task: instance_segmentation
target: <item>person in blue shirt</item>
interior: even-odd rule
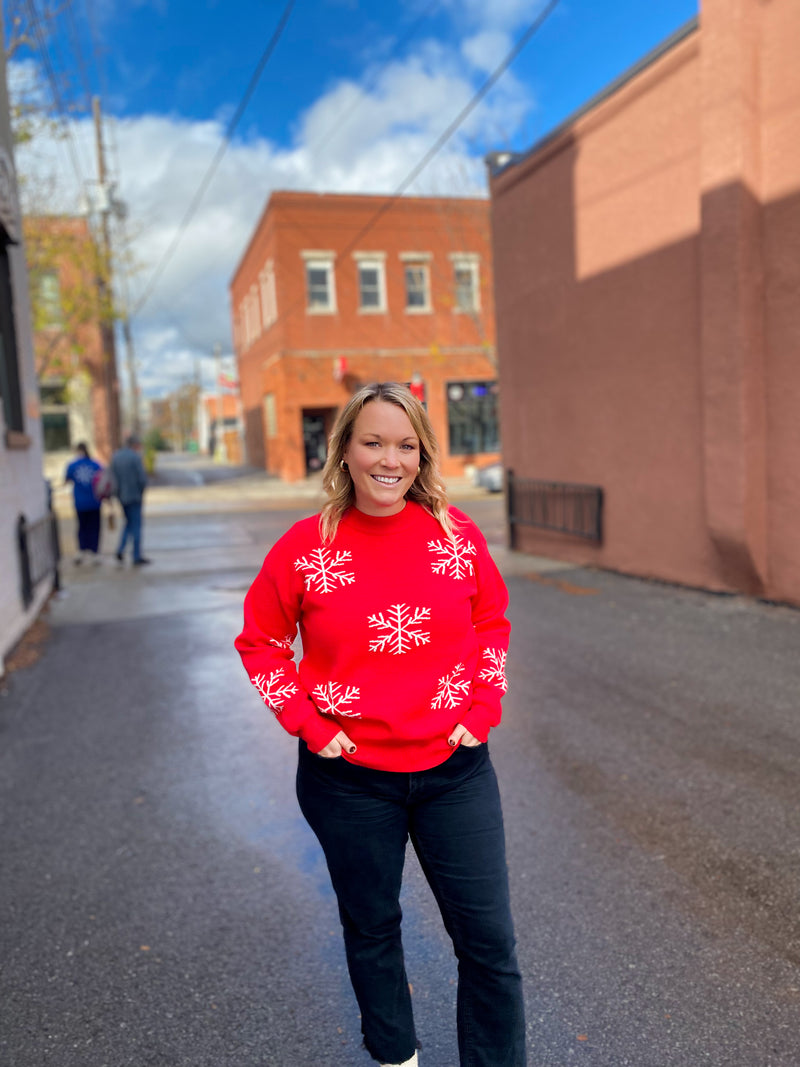
[[[74,504],[77,516],[78,528],[78,552],[74,560],[75,564],[81,564],[85,556],[92,558],[95,564],[100,564],[99,548],[101,524],[101,501],[96,497],[93,483],[102,466],[91,457],[85,443],[79,443],[76,447],[77,457],[67,466],[65,474],[65,483],[73,483]]]

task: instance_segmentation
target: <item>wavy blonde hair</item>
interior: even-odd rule
[[[454,538],[453,521],[448,512],[448,502],[446,490],[439,473],[439,447],[429,418],[423,406],[405,386],[392,382],[368,384],[354,394],[339,414],[329,441],[328,455],[323,471],[323,487],[329,498],[321,510],[320,519],[320,532],[324,542],[330,542],[335,536],[340,521],[346,510],[355,505],[355,489],[350,473],[339,466],[352,437],[355,420],[365,405],[378,400],[393,404],[405,412],[420,443],[420,470],[405,498],[418,502],[435,517],[449,538]]]

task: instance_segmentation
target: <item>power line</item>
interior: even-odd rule
[[[59,88],[56,74],[50,58],[40,19],[36,12],[33,0],[27,0],[27,5],[34,35],[36,39],[51,89],[58,119],[66,131],[66,138],[72,162],[81,190],[85,180],[82,172],[72,129],[66,121],[64,114],[65,109]]]
[[[334,267],[350,252],[356,248],[359,243],[402,196],[404,192],[439,152],[512,64],[523,49],[558,5],[559,0],[550,0],[533,20],[510,50],[421,159],[406,176],[397,188],[374,213],[358,233],[334,258]],[[289,306],[273,323],[273,327],[285,319],[301,301],[297,300]]]
[[[381,206],[348,246],[337,256],[337,260],[351,251],[364,236],[393,205],[439,152],[506,71],[556,7],[560,0],[549,0],[545,7],[526,29],[516,43],[455,118],[421,159],[412,169],[385,203]]]
[[[172,241],[162,257],[148,283],[132,310],[132,314],[137,314],[148,300],[157,282],[180,242],[203,197],[230,142],[232,136],[250,100],[262,73],[281,37],[290,16],[295,0],[289,0],[278,24],[251,78],[244,95],[226,130],[224,137],[185,214]]]
[[[74,6],[74,0],[69,0],[66,6],[67,32],[73,52],[77,60],[85,95],[87,114],[92,112],[92,98],[93,94],[90,82],[88,67],[84,55],[76,20]]]
[[[432,12],[438,5],[441,0],[433,0],[426,10],[412,25],[409,29],[395,44],[392,48],[389,57],[372,75],[361,88],[359,94],[350,107],[343,110],[335,120],[329,125],[327,133],[323,133],[322,137],[315,147],[313,155],[317,158],[322,150],[336,133],[340,132],[342,127],[363,102],[364,95],[368,94],[378,85],[381,75],[385,72],[394,56],[414,38],[424,22],[428,20]]]

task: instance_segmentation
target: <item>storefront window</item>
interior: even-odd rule
[[[498,386],[496,381],[467,382],[469,381],[447,383],[447,400],[449,439],[449,451],[451,455],[464,455],[499,451],[498,400]]]

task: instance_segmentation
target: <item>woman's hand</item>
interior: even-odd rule
[[[462,724],[458,724],[448,739],[448,743],[451,747],[455,747],[460,744],[466,747],[478,747],[483,743],[475,738]]]
[[[322,749],[315,754],[324,758],[336,758],[341,756],[343,751],[347,751],[348,755],[356,752],[357,748],[344,731],[339,731],[331,741]]]

